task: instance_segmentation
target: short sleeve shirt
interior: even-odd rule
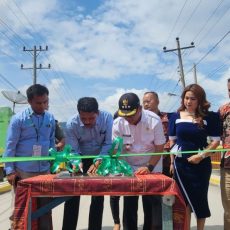
[[[119,136],[123,138],[123,153],[146,153],[155,151],[155,145],[161,145],[165,143],[165,138],[162,123],[160,117],[154,113],[146,110],[142,110],[142,116],[140,122],[136,125],[132,125],[127,122],[123,117],[119,117],[114,121],[113,128],[113,138]],[[129,157],[125,157],[125,159],[132,167],[134,171],[138,168],[146,165],[150,161],[151,156],[131,156]],[[162,161],[161,159],[155,167],[153,171],[162,172]]]
[[[222,137],[223,147],[226,148],[230,148],[230,103],[227,103],[220,107],[219,110],[220,117],[222,124]],[[226,157],[226,153],[224,153],[224,155],[222,158],[221,166],[225,168],[230,168],[230,156],[228,157]]]

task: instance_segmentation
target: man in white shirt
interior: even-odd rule
[[[165,139],[161,119],[154,113],[150,111],[143,110],[140,104],[140,101],[137,95],[133,93],[125,93],[119,100],[119,108],[118,113],[119,117],[114,121],[113,128],[113,138],[116,138],[118,136],[122,137],[124,142],[123,153],[135,153],[162,152],[164,147]],[[125,159],[131,166],[135,174],[147,174],[152,172],[162,172],[162,160],[161,156],[146,156],[135,156],[125,157]],[[123,227],[124,230],[137,230],[137,218],[138,200],[138,196],[128,196],[124,198]],[[142,196],[144,215],[147,215],[146,202],[149,202],[148,196]],[[143,230],[149,230],[150,228],[144,222]]]

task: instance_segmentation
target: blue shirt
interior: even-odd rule
[[[111,148],[112,140],[112,130],[113,118],[111,114],[107,112],[103,111],[99,111],[99,113],[97,116],[95,125],[91,128],[85,127],[80,118],[78,114],[74,116],[67,122],[66,127],[66,143],[72,145],[72,151],[81,155],[104,155],[108,154],[108,150]]]
[[[46,111],[41,115],[35,114],[31,108],[28,108],[23,111],[13,116],[9,125],[8,130],[6,144],[6,149],[3,155],[5,157],[29,157],[34,155],[33,149],[36,145],[41,147],[41,156],[49,156],[49,148],[54,147],[55,145],[55,140],[54,136],[55,130],[55,120],[52,114]],[[50,163],[47,161],[30,161],[26,162],[5,163],[6,174],[11,174],[9,173],[15,172],[15,168],[19,169],[26,172],[43,172],[48,171],[50,167]]]

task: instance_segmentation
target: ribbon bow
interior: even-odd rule
[[[120,137],[116,137],[118,138],[115,138],[109,151],[109,157],[107,156],[101,156],[95,159],[94,158],[94,162],[102,158],[102,161],[97,170],[97,174],[105,176],[110,174],[111,175],[120,175],[131,176],[133,173],[131,166],[124,160],[119,158],[121,154],[123,145],[123,139]],[[117,150],[115,155],[115,149],[117,145]]]
[[[79,165],[81,161],[80,159],[71,160],[68,158],[70,158],[75,155],[71,153],[71,149],[72,149],[70,145],[65,145],[64,150],[59,152],[52,148],[49,151],[50,156],[54,157],[55,160],[53,162],[52,160],[51,173],[55,173],[59,168],[60,167],[60,163],[66,163],[66,168],[70,173],[77,172],[79,169]]]

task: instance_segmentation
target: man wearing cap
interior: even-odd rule
[[[114,121],[113,128],[113,138],[116,138],[118,136],[122,137],[124,141],[123,153],[135,153],[162,152],[164,147],[165,139],[161,119],[154,113],[150,111],[143,110],[140,104],[140,101],[137,95],[133,93],[126,93],[120,97],[119,102],[119,108],[118,113],[119,117]],[[147,174],[153,172],[162,172],[162,163],[161,156],[144,156],[125,157],[125,159],[131,166],[135,174]],[[138,196],[128,196],[124,198],[123,224],[124,230],[137,230],[137,222]],[[145,221],[148,214],[146,208],[146,202],[148,202],[147,196],[142,196],[143,207],[144,211]],[[149,222],[147,224],[144,220],[143,230],[147,230],[151,229],[151,226],[148,226]]]

